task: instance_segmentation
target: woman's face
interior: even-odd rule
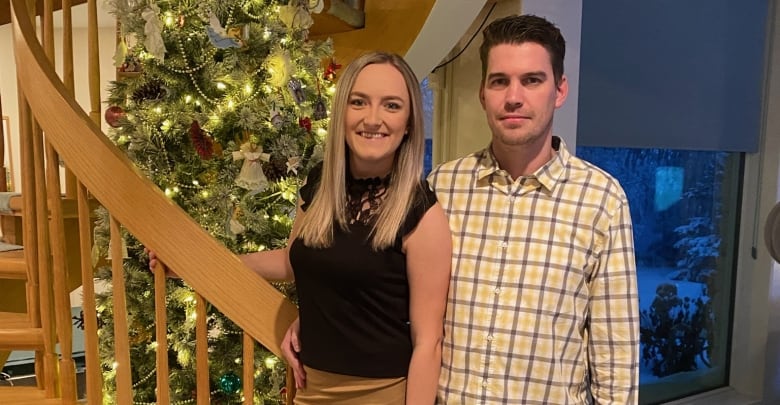
[[[399,70],[390,63],[366,65],[359,73],[349,95],[345,120],[346,142],[350,150],[350,167],[353,176],[360,178],[367,177],[384,176],[391,171],[395,158],[395,154],[407,131],[411,108],[409,92],[403,77]]]

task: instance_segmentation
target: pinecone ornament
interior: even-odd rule
[[[132,100],[137,103],[149,100],[157,100],[163,98],[167,92],[161,82],[157,81],[151,81],[144,84],[133,92],[132,96]]]
[[[283,156],[278,157],[272,156],[271,160],[264,164],[263,170],[269,180],[270,181],[275,182],[281,179],[281,178],[288,177],[287,170],[286,158]]]

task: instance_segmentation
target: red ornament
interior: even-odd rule
[[[125,117],[125,111],[121,107],[117,106],[110,106],[105,112],[104,117],[109,126],[115,128],[120,127],[120,120]]]
[[[336,74],[336,70],[340,69],[343,66],[340,64],[338,64],[331,60],[323,75],[324,80],[333,81],[335,78]]]
[[[312,127],[312,123],[310,118],[309,117],[306,117],[299,119],[299,126],[306,129],[307,132],[311,132]]]
[[[207,160],[214,156],[214,146],[213,141],[204,130],[201,129],[197,120],[195,120],[190,126],[189,133],[191,140],[198,154],[202,159]]]

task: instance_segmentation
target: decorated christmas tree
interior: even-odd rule
[[[237,254],[284,246],[292,223],[298,189],[309,168],[319,160],[320,146],[327,123],[327,110],[337,64],[327,62],[332,52],[330,41],[314,42],[307,39],[312,20],[310,2],[275,0],[111,0],[109,5],[118,21],[117,80],[112,83],[105,118],[110,127],[109,136],[145,174],[217,240]],[[141,243],[126,233],[123,240],[128,253],[124,263],[128,293],[134,402],[155,402],[155,362],[153,281]],[[180,279],[168,280],[168,346],[173,403],[191,403],[195,396],[194,292]],[[237,403],[241,397],[241,331],[213,307],[208,310],[211,403]],[[255,403],[281,403],[280,391],[284,388],[284,364],[267,350],[256,347]],[[107,380],[106,403],[113,403],[113,320],[110,294],[99,297],[98,311],[101,322],[101,355]],[[107,256],[109,250],[107,217],[104,212],[95,230],[94,263]],[[110,266],[100,266],[97,276],[110,282]],[[283,292],[293,296],[290,285],[278,285]],[[221,269],[213,269],[216,280]]]

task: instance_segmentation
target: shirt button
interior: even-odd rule
[[[488,382],[487,380],[483,380],[482,385],[483,388],[487,388],[488,386]]]
[[[499,288],[495,288],[494,292],[496,295],[500,295],[501,291],[501,289]]]
[[[502,249],[506,249],[508,247],[508,243],[506,241],[502,241],[500,244],[500,246]]]
[[[488,335],[486,338],[487,341],[490,342],[493,340],[493,335]]]

